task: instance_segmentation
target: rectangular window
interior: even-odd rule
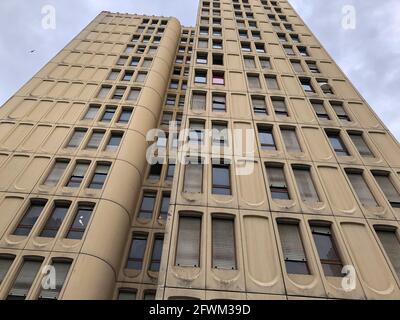
[[[169,163],[168,165],[166,177],[166,181],[172,181],[174,176],[175,170],[175,163]]]
[[[338,132],[327,132],[327,135],[332,147],[338,156],[350,156],[350,155],[340,136],[340,133]]]
[[[120,57],[117,62],[116,64],[121,66],[125,65],[128,59],[127,57]]]
[[[272,97],[271,99],[275,114],[278,116],[283,117],[287,117],[289,116],[286,104],[284,98],[276,97]]]
[[[215,49],[222,49],[222,40],[214,39],[213,38],[212,44],[212,48]]]
[[[218,269],[237,270],[236,259],[236,253],[235,238],[234,219],[222,218],[216,217],[212,217],[212,267]]]
[[[340,121],[345,122],[351,122],[351,120],[344,108],[342,103],[340,102],[329,101],[332,107]]]
[[[308,51],[306,47],[297,47],[298,50],[300,55],[303,56],[307,57],[309,56]]]
[[[39,300],[57,300],[61,291],[63,287],[71,266],[72,262],[71,260],[58,260],[53,261],[52,264],[51,264],[53,268],[54,266],[56,277],[55,289],[42,289],[39,295]]]
[[[332,87],[329,85],[328,80],[317,79],[317,82],[321,89],[324,94],[326,94],[333,95],[334,93]]]
[[[207,82],[207,71],[203,70],[195,70],[195,83],[204,84],[208,83]]]
[[[328,114],[324,105],[323,101],[316,101],[312,100],[314,101],[310,101],[314,110],[314,111],[319,119],[326,120],[330,120],[330,118]]]
[[[157,163],[150,166],[150,168],[149,173],[147,179],[150,180],[155,181],[159,181],[160,179],[163,165],[159,163]]]
[[[212,110],[215,112],[226,112],[226,96],[221,94],[213,94],[212,99]]]
[[[135,81],[138,83],[144,83],[146,79],[147,75],[147,72],[139,72],[137,76]]]
[[[302,152],[295,129],[293,128],[281,128],[281,132],[285,146],[287,152],[296,152],[294,153]]]
[[[13,235],[24,236],[28,236],[30,233],[35,224],[43,210],[47,202],[48,201],[42,200],[32,200],[29,207],[20,221],[13,233]]]
[[[143,266],[144,257],[147,245],[147,235],[135,234],[133,234],[132,242],[128,256],[126,267],[126,269],[137,270],[141,270]]]
[[[300,61],[295,60],[291,60],[291,62],[292,66],[295,71],[296,72],[300,73],[304,72],[304,70]]]
[[[137,67],[140,61],[140,58],[138,57],[133,57],[131,61],[130,66],[136,67],[136,65]]]
[[[109,75],[107,80],[111,80],[112,81],[117,80],[118,77],[121,71],[122,70],[112,70]]]
[[[99,106],[89,106],[89,107],[84,117],[83,116],[83,120],[93,120],[95,119],[98,112],[100,108]]]
[[[134,73],[133,71],[126,71],[122,79],[122,81],[131,81],[132,78]]]
[[[248,78],[249,88],[252,89],[261,89],[261,83],[258,75],[248,75],[247,78]]]
[[[317,249],[319,257],[325,276],[334,277],[343,277],[342,272],[343,265],[340,258],[332,235],[331,227],[315,224],[310,224],[311,229],[315,245]]]
[[[182,267],[200,267],[201,227],[201,217],[195,216],[190,216],[180,215],[179,217],[178,236],[176,252],[176,258],[175,265]]]
[[[169,125],[173,118],[173,113],[169,112],[163,112],[161,119],[161,123],[159,123],[163,126],[169,126]]]
[[[70,139],[67,145],[65,146],[68,148],[74,149],[79,147],[82,141],[86,134],[87,130],[88,129],[84,129],[78,128],[79,129],[75,129],[73,134]]]
[[[362,135],[362,133],[358,132],[350,132],[348,133],[350,138],[354,144],[357,150],[362,157],[367,157],[372,158],[376,157],[374,155],[366,143]]]
[[[308,62],[306,62],[309,69],[311,73],[320,73],[318,66],[317,66],[316,62],[306,61]]]
[[[255,43],[256,52],[259,53],[266,53],[265,45],[262,43]]]
[[[103,139],[105,132],[106,131],[94,131],[91,136],[86,146],[86,149],[97,150],[101,143]]]
[[[153,290],[146,290],[144,293],[143,300],[155,300],[156,294],[157,293]]]
[[[69,160],[56,160],[51,172],[49,174],[43,184],[47,186],[56,186],[63,175],[69,163]]]
[[[379,226],[373,226],[383,247],[398,277],[400,277],[400,244],[399,239],[396,233],[397,228],[393,227]]]
[[[13,284],[11,289],[8,293],[7,300],[25,300],[29,292],[32,285],[40,270],[42,263],[44,259],[38,257],[36,258],[24,258],[22,266]]]
[[[153,248],[149,269],[150,271],[154,272],[158,272],[160,268],[161,259],[163,247],[163,243],[164,239],[163,235],[156,235],[154,239]]]
[[[349,179],[361,203],[364,207],[379,207],[378,203],[377,203],[375,198],[372,193],[363,176],[363,173],[358,171],[351,171],[347,170],[346,172]]]
[[[212,131],[213,129],[212,136],[212,145],[215,146],[228,146],[228,138],[227,125],[223,123],[213,123],[212,126]]]
[[[224,73],[219,71],[213,71],[212,76],[212,84],[215,85],[223,85],[225,84],[225,80]]]
[[[156,198],[157,194],[155,193],[157,192],[145,191],[143,195],[140,210],[138,214],[138,219],[143,220],[150,220],[152,219],[155,206]]]
[[[196,63],[199,64],[207,64],[208,62],[208,53],[198,52],[197,54]]]
[[[111,87],[109,86],[102,86],[99,92],[98,91],[97,99],[105,99],[108,95],[111,89]]]
[[[132,101],[136,101],[139,96],[140,92],[140,89],[132,88],[129,93],[127,99],[127,100]]]
[[[307,263],[307,260],[303,245],[302,238],[300,232],[298,223],[290,223],[278,221],[278,227],[282,250],[285,263],[286,270],[288,274],[301,274],[306,275],[310,274]]]
[[[123,97],[125,93],[126,89],[125,87],[119,88],[121,87],[117,87],[114,92],[113,96],[112,97],[113,100],[121,100]]]
[[[258,134],[260,142],[261,149],[264,150],[277,150],[277,149],[273,133],[273,129],[272,127],[258,126]]]
[[[125,300],[129,301],[132,300],[136,300],[137,298],[137,291],[134,289],[121,288],[120,290],[119,288],[118,296],[117,300]]]
[[[245,42],[241,42],[241,50],[244,52],[251,52],[251,47],[250,43]]]
[[[272,199],[278,199],[287,200],[291,199],[288,189],[284,170],[283,166],[278,166],[271,164],[266,164],[267,177],[269,182],[269,186],[271,194]]]
[[[244,57],[244,61],[245,67],[251,69],[256,68],[256,66],[255,61],[253,57]]]
[[[305,202],[316,203],[321,201],[315,187],[315,185],[311,174],[310,167],[298,166],[293,166],[293,171],[295,178],[298,190],[302,201]]]
[[[0,285],[1,285],[5,278],[10,268],[14,261],[15,257],[16,256],[8,255],[0,255]]]
[[[276,76],[269,75],[265,76],[265,77],[267,85],[267,88],[271,90],[278,90],[280,89],[278,83],[277,78]]]
[[[110,164],[97,164],[94,174],[88,188],[93,189],[102,189],[104,185],[106,179],[110,168]]]
[[[285,53],[290,56],[295,55],[295,53],[292,47],[290,46],[284,46]]]
[[[183,190],[184,193],[201,193],[203,192],[202,188],[203,184],[203,164],[201,163],[201,159],[197,160],[198,159],[190,159],[188,163],[185,166],[185,170]]]
[[[390,173],[382,171],[372,171],[372,173],[376,181],[383,192],[385,196],[393,208],[400,208],[400,194],[399,192],[394,185],[390,177]]]
[[[231,185],[230,166],[229,164],[225,164],[221,159],[221,162],[216,164],[212,164],[212,194],[225,195],[231,195]]]
[[[152,58],[146,58],[143,60],[142,67],[143,69],[147,69],[150,68],[151,65],[153,60]]]
[[[198,43],[198,47],[200,48],[204,48],[202,49],[208,48],[208,40],[206,39],[199,39]]]
[[[111,122],[115,114],[116,110],[116,108],[114,107],[107,107],[104,112],[102,117],[101,122]]]
[[[163,193],[162,196],[160,208],[159,215],[159,219],[161,219],[165,221],[167,219],[169,207],[170,205],[170,193]]]
[[[81,240],[83,237],[90,220],[94,207],[94,205],[91,205],[79,204],[78,208],[75,215],[74,219],[71,225],[67,234],[66,238],[69,239]]]
[[[121,132],[112,132],[106,146],[105,150],[109,152],[115,152],[119,147],[121,143],[123,137],[123,133]]]
[[[118,123],[122,124],[126,124],[129,123],[130,120],[132,115],[133,110],[130,108],[123,108],[119,118]]]
[[[190,120],[189,129],[189,137],[188,137],[190,145],[200,145],[204,143],[204,133],[205,125],[203,122],[191,121]]]
[[[79,188],[84,178],[89,166],[89,163],[83,162],[77,162],[77,163],[71,176],[67,184],[66,183],[66,187],[73,188]]]
[[[300,80],[303,90],[307,93],[315,93],[315,91],[311,83],[311,79],[305,78],[301,78]]]
[[[253,110],[256,116],[257,115],[264,115],[264,116],[268,114],[267,109],[266,100],[265,102],[265,97],[251,96]]]
[[[223,55],[221,54],[214,54],[212,55],[213,61],[213,65],[223,66],[224,64],[223,59]]]
[[[59,230],[70,207],[70,203],[58,203],[56,202],[53,209],[51,214],[48,218],[45,225],[40,234],[40,237],[55,238]]]

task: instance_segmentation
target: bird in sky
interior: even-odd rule
[[[36,50],[31,50],[27,53],[32,54],[36,53]]]

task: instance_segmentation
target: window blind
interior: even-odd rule
[[[69,161],[56,161],[56,162],[51,172],[47,178],[44,184],[48,186],[56,186],[59,181],[59,180],[64,173],[69,163]]]
[[[390,260],[398,276],[399,278],[400,276],[400,245],[398,237],[397,239],[396,231],[394,230],[376,230],[378,236],[384,248],[386,253]]]
[[[374,176],[378,184],[382,190],[389,202],[400,202],[400,195],[399,193],[394,186],[389,177],[390,176],[384,175],[374,174]]]
[[[185,167],[184,188],[183,192],[188,193],[202,193],[203,171],[203,165],[201,164],[188,163]]]
[[[29,291],[31,286],[37,275],[42,264],[43,258],[35,260],[24,260],[22,267],[9,293],[9,296],[26,297]]]
[[[176,260],[175,265],[183,267],[200,267],[200,251],[201,229],[201,217],[187,216],[180,216],[179,220],[179,224],[178,239],[176,253]]]
[[[309,168],[294,168],[293,170],[295,177],[298,189],[299,190],[302,201],[315,203],[320,201],[318,194],[316,191],[315,186],[313,182]]]
[[[299,261],[303,262],[306,261],[306,258],[299,230],[299,226],[296,224],[287,224],[279,223],[278,228],[281,241],[282,249],[284,256],[285,260],[295,261]]]
[[[97,149],[99,146],[103,138],[104,134],[104,132],[93,132],[92,136],[91,136],[90,140],[87,145],[87,148],[93,149]]]
[[[249,87],[253,89],[257,89],[261,88],[261,86],[260,81],[258,76],[249,76],[248,79],[249,83]]]
[[[352,141],[356,147],[361,156],[375,157],[374,156],[373,154],[367,145],[365,141],[362,136],[363,135],[357,134],[349,134],[350,137]]]
[[[266,169],[270,187],[285,188],[287,187],[285,176],[284,172],[282,167],[277,167],[267,166]]]
[[[363,206],[368,207],[377,207],[379,206],[365,181],[362,175],[362,173],[352,172],[347,173],[347,174],[352,185],[359,199]]]
[[[236,269],[236,258],[234,228],[234,219],[212,218],[212,240],[213,258],[212,262],[213,268],[224,269]]]
[[[298,142],[296,131],[292,129],[281,129],[281,131],[286,149],[289,152],[300,152],[302,151],[299,144],[299,140]]]

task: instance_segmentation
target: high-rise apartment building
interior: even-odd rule
[[[400,146],[286,0],[201,0],[195,28],[185,28],[174,18],[102,12],[0,109],[0,299],[296,299],[301,298],[400,299]],[[42,280],[55,272],[56,288],[42,287]],[[166,133],[152,142],[146,140],[155,127]],[[180,127],[187,129],[188,136],[181,133],[179,144],[175,138]],[[162,163],[148,163],[151,150]],[[175,129],[168,125],[175,121]]]

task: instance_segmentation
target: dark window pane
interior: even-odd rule
[[[32,202],[30,206],[14,232],[13,235],[27,236],[29,235],[31,230],[35,224],[41,213],[46,203],[45,201],[41,202]]]
[[[157,236],[154,241],[153,249],[150,266],[150,271],[157,272],[159,271],[161,260],[163,245],[163,237],[159,236]]]
[[[54,207],[50,217],[48,219],[41,233],[40,232],[40,237],[44,237],[53,238],[56,236],[65,217],[69,209],[69,204],[62,205],[58,204],[57,203],[55,207]]]
[[[82,239],[82,238],[89,223],[93,208],[92,206],[87,206],[81,205],[83,206],[79,206],[73,222],[66,237],[68,239],[73,239],[78,240]]]
[[[144,255],[146,250],[147,242],[147,236],[143,235],[134,235],[133,237],[131,246],[126,267],[127,269],[140,270],[142,269]]]

